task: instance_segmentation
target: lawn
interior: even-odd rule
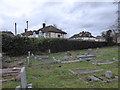
[[[50,57],[49,59],[39,60],[34,59],[30,59],[30,61],[31,65],[19,65],[19,67],[26,66],[27,82],[28,83],[32,83],[34,89],[35,88],[118,88],[118,80],[117,80],[110,82],[105,83],[101,83],[101,79],[100,81],[90,81],[86,82],[86,77],[93,75],[104,76],[106,70],[107,71],[112,71],[113,75],[119,76],[118,75],[118,61],[115,62],[111,64],[97,65],[93,64],[89,61],[84,61],[73,63],[62,63],[46,64],[41,65],[43,64],[41,63],[51,63],[53,62],[53,58],[51,57],[56,57],[54,58],[58,59],[62,60],[64,56],[68,56],[66,54],[66,52],[58,52],[60,53],[45,54]],[[118,59],[118,47],[116,46],[112,46],[114,47],[106,47],[97,49],[87,50],[89,49],[84,50],[70,51],[72,53],[72,57],[68,60],[78,60],[78,59],[74,57],[77,55],[83,55],[89,52],[91,54],[96,55],[96,58],[90,59],[94,62],[95,61],[102,63],[103,62],[109,62],[114,61],[113,58]],[[24,57],[8,57],[4,59],[11,62],[7,63],[8,67],[13,67],[18,66],[17,63],[19,61],[25,62],[27,56],[22,56]],[[20,81],[11,81],[7,82],[3,82],[2,84],[2,88],[14,88],[19,85],[20,85]],[[79,72],[95,70],[100,70],[98,69],[103,69],[103,71],[91,73],[85,74],[74,74],[71,72],[69,71],[71,70]],[[107,80],[111,80],[109,79],[104,79]]]

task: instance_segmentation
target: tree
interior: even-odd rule
[[[113,39],[112,30],[107,30],[109,31],[102,32],[102,35],[106,40],[109,46],[110,45],[113,43]]]
[[[120,35],[120,1],[112,3],[115,4],[116,4],[118,9],[116,12],[117,16],[117,18],[115,24],[111,26],[112,34],[114,35],[112,35],[114,42],[118,43],[117,42],[117,40]]]

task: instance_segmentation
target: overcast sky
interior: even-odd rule
[[[96,36],[101,34],[101,32],[106,30],[114,24],[117,18],[117,14],[115,13],[117,10],[117,5],[112,2],[81,2],[78,0],[75,2],[71,0],[58,1],[46,0],[42,1],[44,0],[0,0],[0,29],[3,30],[9,30],[13,32],[14,34],[14,24],[16,21],[17,25],[17,32],[19,33],[23,33],[25,28],[26,28],[26,22],[28,19],[29,23],[29,30],[36,30],[42,27],[42,23],[46,21],[46,25],[51,25],[56,24],[57,27],[68,33],[67,37],[68,36],[69,37],[82,31],[88,31],[92,33],[92,35]]]

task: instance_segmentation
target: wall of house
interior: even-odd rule
[[[117,43],[120,43],[120,37],[117,38]]]
[[[57,33],[50,32],[50,37],[53,38],[66,38],[66,35],[65,34]],[[60,36],[60,37],[57,36],[61,35]]]
[[[98,38],[100,39],[96,38],[95,41],[103,42],[107,41],[104,39]]]
[[[48,38],[66,38],[66,34],[57,33],[49,32],[48,33],[44,33],[43,36],[43,37]],[[33,37],[37,38],[41,36],[38,34],[33,34],[35,35],[31,35],[27,37],[33,38]],[[60,35],[60,37],[57,36]]]
[[[87,40],[95,40],[95,38],[87,37],[76,37],[78,38],[73,38],[76,39]]]

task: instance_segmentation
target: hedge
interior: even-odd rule
[[[102,47],[107,46],[107,43],[106,42],[102,42],[86,41],[70,40],[69,39],[53,38],[31,38],[25,37],[15,36],[11,36],[4,34],[2,34],[2,51],[8,55],[10,56],[14,56],[27,55],[28,50],[29,51],[32,51],[34,53],[41,52],[45,52],[49,49],[50,49],[52,53],[59,52],[67,51],[72,50],[78,50],[92,48]]]

